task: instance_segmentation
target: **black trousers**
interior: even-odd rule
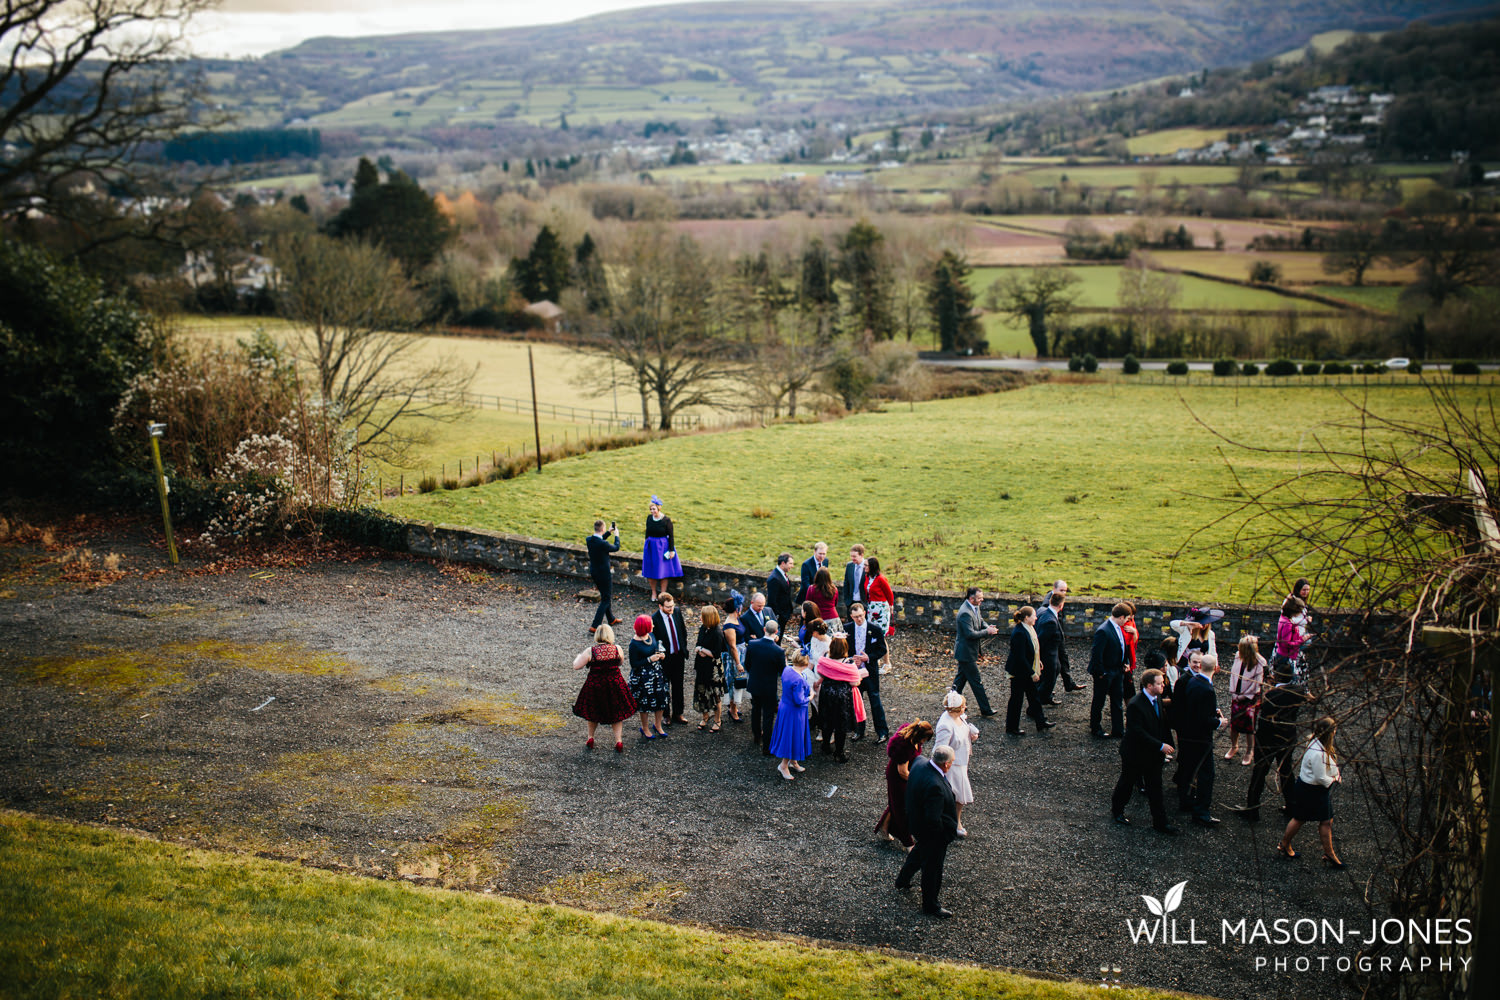
[[[1118,735],[1124,733],[1123,714],[1123,672],[1112,672],[1093,677],[1092,697],[1090,713],[1090,731],[1100,731],[1102,727],[1102,711],[1107,697],[1109,701],[1111,720],[1111,732]]]
[[[884,740],[889,732],[880,692],[879,681],[879,664],[872,661],[868,666],[871,674],[860,682],[854,696],[859,697],[862,692],[869,695],[870,710],[865,721],[861,721],[856,724],[856,735],[861,739],[866,735],[867,722],[873,720],[876,737]]]
[[[1197,817],[1206,818],[1210,813],[1215,771],[1215,762],[1212,755],[1212,742],[1200,740],[1181,740],[1179,766],[1174,780],[1178,787],[1179,804],[1185,807]]]
[[[769,753],[769,742],[774,729],[774,723],[779,700],[775,694],[760,696],[751,694],[751,730],[754,741]]]
[[[1162,762],[1159,754],[1154,760],[1143,760],[1133,754],[1122,757],[1122,772],[1111,796],[1112,815],[1121,817],[1138,784],[1143,782],[1154,828],[1161,829],[1168,825],[1163,801]]]
[[[613,621],[615,617],[612,607],[612,581],[608,577],[603,580],[594,577],[593,581],[600,594],[600,600],[592,624],[592,628],[597,628],[600,624]]]
[[[1018,731],[1023,697],[1027,705],[1027,715],[1035,721],[1040,729],[1045,718],[1038,694],[1037,687],[1030,674],[1026,674],[1019,676],[1012,676],[1010,683],[1010,696],[1007,704],[1006,721],[1006,728],[1008,732]]]
[[[958,660],[957,664],[958,672],[951,686],[955,692],[962,693],[966,683],[972,686],[977,704],[983,716],[992,714],[990,704],[980,676],[976,661],[966,661]]]
[[[1273,744],[1268,747],[1264,742],[1257,746],[1247,796],[1247,808],[1255,812],[1259,808],[1266,780],[1274,763],[1279,777],[1283,800],[1292,783],[1292,759],[1293,743]]]
[[[896,879],[897,886],[903,888],[909,885],[919,869],[921,873],[922,908],[926,912],[936,912],[940,907],[938,900],[948,842],[940,837],[925,837],[917,836],[913,847]]]
[[[669,720],[684,718],[685,703],[684,691],[685,651],[680,650],[675,653],[668,653],[663,661],[664,672],[671,691]]]

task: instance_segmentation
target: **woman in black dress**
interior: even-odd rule
[[[573,707],[573,713],[588,722],[587,748],[593,749],[596,729],[600,723],[611,726],[617,754],[624,751],[622,736],[623,721],[635,713],[637,708],[621,673],[623,654],[609,625],[601,624],[596,631],[594,645],[580,654],[573,663],[574,670],[589,666],[589,673]]]
[[[718,609],[711,604],[701,608],[700,625],[695,642],[693,706],[702,715],[697,731],[705,731],[711,715],[713,724],[710,733],[720,732],[722,715],[722,700],[725,692],[724,673],[721,660],[726,645]]]
[[[640,714],[640,732],[644,738],[651,739],[668,735],[662,725],[664,713],[670,705],[670,689],[663,663],[667,653],[654,635],[652,619],[645,615],[639,615],[634,622],[635,637],[629,645],[628,653],[631,669],[629,687]]]

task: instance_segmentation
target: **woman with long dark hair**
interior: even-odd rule
[[[905,808],[905,797],[910,765],[922,751],[923,744],[934,735],[934,726],[923,720],[917,719],[898,729],[887,743],[888,764],[886,768],[887,806],[877,823],[876,830],[882,840],[898,842],[903,848],[910,849],[914,841],[909,830]]]
[[[1287,858],[1298,857],[1290,843],[1305,822],[1317,822],[1323,853],[1322,859],[1325,865],[1339,870],[1345,867],[1334,850],[1331,823],[1333,815],[1331,789],[1334,784],[1342,783],[1334,746],[1336,723],[1330,716],[1315,720],[1312,726],[1312,736],[1304,752],[1298,774],[1288,799],[1291,818],[1277,846],[1277,851]]]
[[[817,616],[830,624],[839,621],[837,606],[839,594],[837,586],[833,584],[830,571],[826,567],[818,570],[814,577],[814,581],[807,593],[807,599],[814,604]]]
[[[871,556],[866,561],[867,572],[865,589],[867,594],[866,611],[872,627],[879,628],[888,640],[894,636],[894,594],[890,583],[881,570],[881,564],[877,557]],[[892,660],[889,641],[887,644],[887,652],[880,665],[882,673],[890,668]]]
[[[854,688],[868,673],[867,669],[848,660],[848,641],[843,635],[832,637],[829,654],[816,662],[816,671],[822,678],[818,709],[819,724],[822,728],[822,754],[833,754],[840,763],[848,761],[844,748],[847,733],[864,719],[863,700],[855,695]]]

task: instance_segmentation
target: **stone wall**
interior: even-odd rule
[[[585,545],[545,541],[476,529],[408,522],[408,549],[413,553],[513,570],[544,573],[588,579],[588,557]],[[754,590],[762,590],[771,566],[760,572],[683,561],[684,578],[670,582],[671,590],[686,604],[726,600],[732,587],[748,597]],[[898,625],[951,629],[963,598],[963,593],[896,588],[894,617]],[[1227,616],[1215,631],[1220,644],[1235,643],[1244,632],[1261,636],[1263,655],[1273,640],[1280,607],[1222,605]],[[1095,598],[1073,594],[1065,605],[1065,634],[1076,637],[1086,637],[1108,617],[1117,597]],[[1137,601],[1137,622],[1144,644],[1171,633],[1168,622],[1184,613],[1186,605]],[[1007,632],[1012,611],[1025,603],[1039,608],[1046,595],[987,594],[980,610],[985,621]],[[615,588],[649,589],[640,572],[641,557],[621,551],[613,559]]]

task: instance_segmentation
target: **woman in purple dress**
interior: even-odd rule
[[[588,722],[587,748],[593,749],[596,729],[600,723],[612,726],[616,753],[623,753],[622,722],[635,713],[637,706],[621,673],[624,658],[609,624],[601,624],[596,631],[594,645],[580,654],[573,663],[574,670],[589,666],[589,673],[573,707],[573,713]]]
[[[675,536],[672,520],[662,514],[662,502],[658,496],[652,495],[644,533],[642,564],[642,574],[647,580],[650,587],[650,599],[654,603],[660,594],[667,591],[666,580],[683,577],[682,565],[676,553]]]
[[[919,719],[900,728],[890,739],[887,746],[888,760],[886,771],[888,806],[875,827],[883,840],[899,842],[905,849],[910,849],[914,840],[909,830],[905,808],[905,797],[910,765],[921,752],[923,743],[934,735],[933,725]]]
[[[811,688],[802,673],[792,664],[784,669],[781,679],[781,695],[768,752],[780,759],[777,769],[785,780],[794,780],[790,770],[801,772],[806,769],[799,763],[810,755],[812,741],[809,723],[809,707],[812,697]]]

